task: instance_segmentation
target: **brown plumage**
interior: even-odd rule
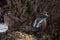
[[[47,23],[43,21],[41,25],[42,26],[42,30],[44,30],[46,27]]]
[[[43,17],[40,17],[36,19],[35,18],[34,25],[33,26],[35,31],[44,31],[47,25],[47,20],[48,16],[46,12],[44,12],[42,16]]]
[[[10,28],[14,30],[19,29],[20,29],[20,26],[26,21],[24,19],[20,19],[14,16],[10,15],[4,15],[4,22],[9,26],[9,30]]]

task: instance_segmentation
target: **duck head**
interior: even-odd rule
[[[45,10],[42,15],[44,19],[45,18],[48,18],[48,14]]]

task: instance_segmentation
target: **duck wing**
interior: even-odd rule
[[[34,22],[33,27],[37,27],[36,28],[38,27],[39,29],[41,22],[42,24],[43,19],[42,21],[42,18],[37,18]]]

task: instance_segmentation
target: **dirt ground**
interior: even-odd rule
[[[26,21],[21,25],[20,25],[16,23],[18,25],[23,28],[22,30],[24,29],[25,30],[24,28],[32,28],[33,26],[33,24],[34,20],[40,16],[44,10],[48,12],[49,17],[47,21],[47,26],[45,30],[41,35],[44,33],[44,35],[47,34],[52,37],[51,38],[51,40],[60,40],[60,0],[1,0],[0,3],[0,22],[4,22],[4,15],[6,14],[10,14],[20,19],[26,20],[28,21]],[[10,29],[12,29],[12,27],[15,28],[13,26],[15,25],[11,26]],[[41,38],[41,40],[45,40],[43,39]],[[17,30],[19,28],[18,26]],[[50,38],[48,39],[49,40],[50,40]],[[29,29],[27,29],[27,30],[28,30]],[[4,40],[5,40],[5,39],[4,38]],[[37,40],[38,40],[38,39],[37,38]]]

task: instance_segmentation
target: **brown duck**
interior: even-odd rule
[[[21,28],[19,27],[27,20],[23,19],[20,19],[10,14],[6,14],[8,15],[4,15],[4,22],[9,26],[9,30],[10,29],[16,30]]]

